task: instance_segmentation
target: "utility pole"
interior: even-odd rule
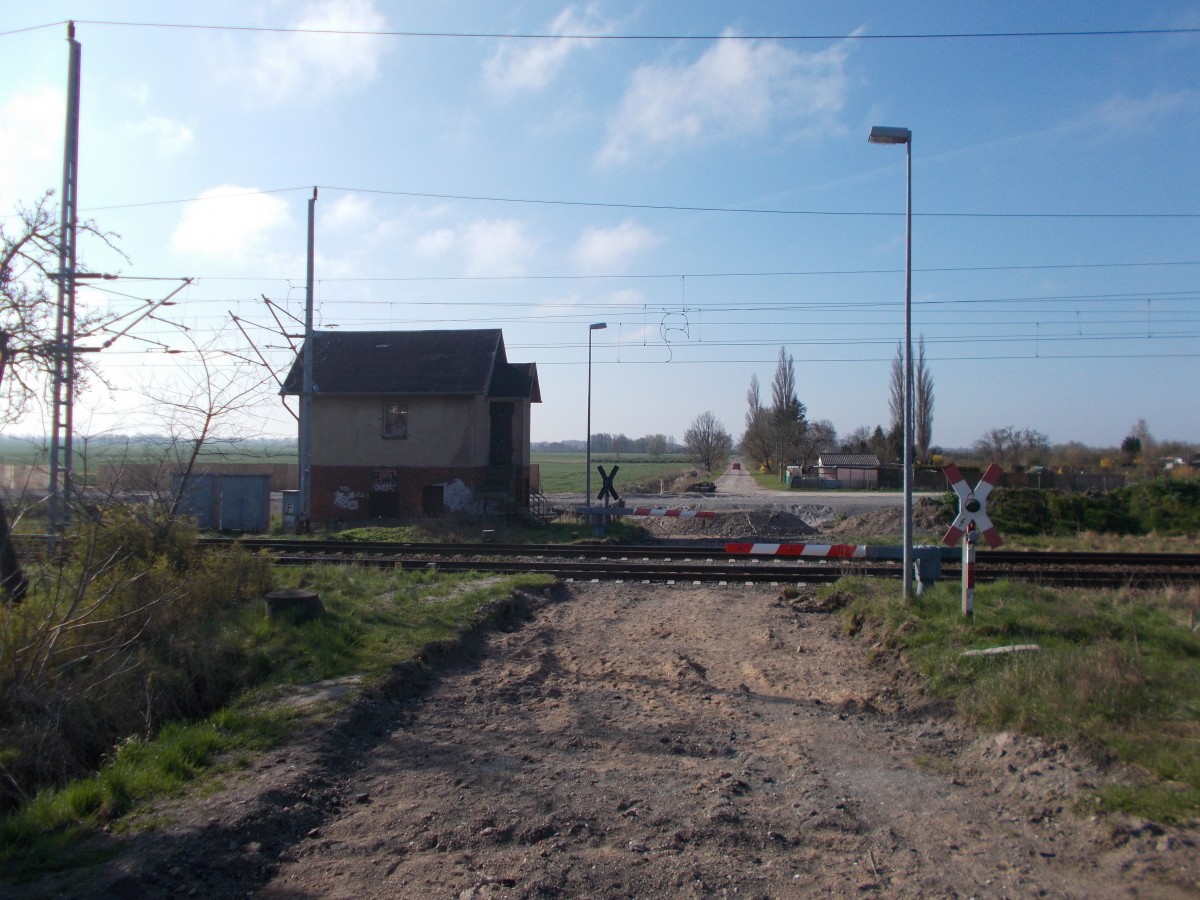
[[[75,286],[76,262],[78,160],[81,45],[75,39],[74,22],[68,23],[69,64],[60,223],[56,334],[53,350],[54,365],[48,513],[49,517],[49,550],[53,552],[55,539],[70,523],[70,496],[72,488],[72,466],[73,402],[75,386]]]
[[[303,373],[300,406],[298,445],[301,514],[297,526],[297,531],[308,531],[311,520],[311,403],[313,388],[314,333],[313,329],[315,226],[315,208],[318,192],[315,186],[308,207],[307,271],[304,331],[304,342],[302,350],[302,365]]]

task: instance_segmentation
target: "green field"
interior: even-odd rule
[[[83,438],[76,436],[73,442],[75,469],[81,470],[107,464],[122,463],[153,463],[168,457],[176,458],[188,444],[184,439],[173,444],[169,439],[138,436],[123,438]],[[210,462],[237,463],[297,463],[296,442],[281,440],[213,442],[202,450],[201,457]],[[44,466],[49,462],[48,439],[11,437],[0,437],[0,464]]]
[[[618,493],[652,490],[657,491],[659,480],[670,480],[683,473],[690,472],[696,467],[681,454],[664,455],[656,459],[644,454],[600,454],[592,453],[592,481],[593,494],[600,489],[601,479],[595,467],[600,464],[609,472],[614,464],[620,467],[615,482]],[[585,491],[586,454],[577,452],[533,452],[531,463],[539,466],[541,475],[541,492],[545,494],[580,492]],[[697,480],[708,479],[708,475],[698,470]]]

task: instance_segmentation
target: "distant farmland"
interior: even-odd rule
[[[669,481],[683,473],[692,471],[694,465],[681,454],[664,455],[656,459],[643,454],[622,454],[620,458],[610,453],[600,454],[592,453],[592,487],[594,495],[601,487],[601,478],[595,467],[601,465],[610,472],[613,465],[620,467],[614,483],[619,494],[636,483],[641,483],[649,489],[657,490],[659,480]],[[531,456],[532,463],[539,466],[541,475],[541,491],[545,494],[583,492],[585,488],[586,453],[582,452],[535,452]]]

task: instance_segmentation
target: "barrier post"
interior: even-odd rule
[[[975,550],[979,537],[979,533],[976,529],[975,524],[972,520],[968,525],[963,552],[962,573],[962,616],[973,619],[975,576],[974,570],[975,562]]]

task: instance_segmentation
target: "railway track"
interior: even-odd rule
[[[724,545],[501,544],[411,543],[244,538],[240,539],[208,538],[201,542],[209,546],[241,545],[249,550],[274,553],[278,565],[342,564],[389,568],[548,574],[567,580],[594,580],[660,583],[829,583],[848,575],[900,578],[901,568],[899,561],[826,558],[765,557],[725,552]],[[1018,580],[1072,587],[1149,587],[1167,584],[1200,583],[1200,554],[1094,553],[1027,551],[985,551],[977,556],[976,581]],[[943,564],[942,579],[956,579],[962,576],[958,562],[948,559]]]

